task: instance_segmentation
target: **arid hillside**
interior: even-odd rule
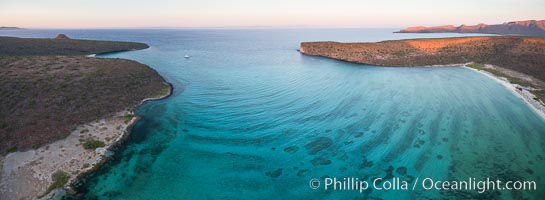
[[[473,62],[490,64],[499,66],[533,76],[545,82],[545,38],[533,37],[503,36],[492,36],[490,37],[472,37],[429,39],[419,39],[377,42],[378,43],[349,43],[327,42],[302,42],[300,49],[301,53],[308,55],[321,56],[346,61],[365,64],[383,66],[424,66],[453,64]]]
[[[0,45],[0,153],[35,148],[53,141],[66,137],[72,129],[79,125],[93,121],[123,110],[132,108],[145,98],[156,97],[169,92],[170,87],[157,72],[147,66],[134,61],[119,59],[90,58],[83,56],[73,56],[95,53],[101,53],[134,49],[148,47],[144,44],[138,43],[91,41],[64,39],[28,39],[1,37]]]

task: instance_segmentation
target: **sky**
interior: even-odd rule
[[[545,20],[545,0],[411,0],[376,0],[372,1],[362,0],[225,0],[106,0],[0,0],[0,26],[14,26],[28,28],[124,28],[199,27],[354,27],[373,28],[400,27],[420,25],[469,24],[485,23],[492,24],[510,21],[534,19]]]

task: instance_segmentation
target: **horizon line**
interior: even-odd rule
[[[403,28],[415,26],[426,26],[463,25],[467,25],[467,23],[459,23],[457,24],[413,24],[409,25],[405,24],[373,25],[342,25],[338,26],[334,25],[259,25],[237,26],[228,26],[230,25],[222,26],[121,26],[117,27],[113,26],[96,26],[66,27],[44,26],[34,26],[28,27],[12,25],[0,25],[0,27],[14,27],[24,29],[295,29],[318,28],[328,29],[331,28],[345,28],[349,29],[366,28],[386,29],[387,28]],[[490,23],[484,23],[489,25],[496,24],[500,24],[512,22],[517,21],[543,21],[539,19],[522,19],[520,20],[512,20],[500,22]],[[481,22],[475,24],[481,24]]]
[[[109,26],[100,27],[102,26],[92,27],[50,27],[44,26],[32,27],[16,26],[11,25],[7,26],[0,26],[1,27],[13,27],[23,29],[297,29],[320,28],[329,29],[342,28],[353,29],[364,28],[383,29],[392,28],[390,29],[406,27],[401,25],[397,26],[334,26],[312,25],[305,25],[297,26],[299,25],[289,26],[262,26],[258,25],[254,26],[126,26],[128,27],[121,26],[117,27]]]

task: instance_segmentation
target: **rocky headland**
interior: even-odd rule
[[[110,153],[110,149],[125,137],[131,125],[139,118],[133,113],[133,109],[144,101],[166,97],[171,93],[172,87],[154,70],[147,66],[131,60],[89,57],[85,55],[143,49],[149,47],[142,43],[81,40],[74,40],[65,35],[60,35],[53,39],[31,39],[0,36],[0,199],[25,199],[48,198],[61,188],[68,186],[79,177],[99,166]]]
[[[448,25],[427,27],[423,26],[408,27],[395,33],[443,33],[447,32],[458,33],[478,33],[489,34],[512,35],[537,36],[545,36],[545,20],[527,20],[525,21],[518,21],[508,22],[501,24],[497,24],[489,25],[482,23],[475,25],[464,25],[458,26]]]
[[[537,37],[507,36],[485,36],[479,37],[442,38],[434,39],[415,39],[377,42],[373,43],[349,43],[327,42],[302,42],[299,50],[301,54],[326,57],[344,61],[370,65],[399,67],[422,66],[466,66],[481,70],[498,77],[504,77],[520,91],[524,91],[524,98],[538,110],[542,110],[542,114],[545,113],[543,106],[545,99],[545,38]]]

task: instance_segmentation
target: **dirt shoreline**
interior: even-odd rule
[[[108,159],[106,158],[113,154],[112,150],[126,138],[130,133],[130,129],[140,118],[134,114],[133,109],[129,108],[119,112],[110,117],[105,118],[81,125],[71,132],[69,136],[65,138],[43,146],[37,149],[21,152],[13,152],[4,157],[0,157],[1,166],[0,167],[0,199],[50,199],[56,196],[62,195],[69,191],[73,191],[72,184],[82,177],[96,169]],[[47,194],[43,194],[53,182],[51,175],[60,169],[69,175],[68,181],[64,184],[62,188],[53,190]],[[91,150],[83,148],[83,142],[91,138],[97,140],[104,141],[105,146]],[[147,101],[164,99],[170,96],[173,92],[173,88],[172,84],[165,82],[170,88],[168,94],[154,98],[147,98],[141,101],[135,108]],[[132,116],[129,120],[127,116]]]

